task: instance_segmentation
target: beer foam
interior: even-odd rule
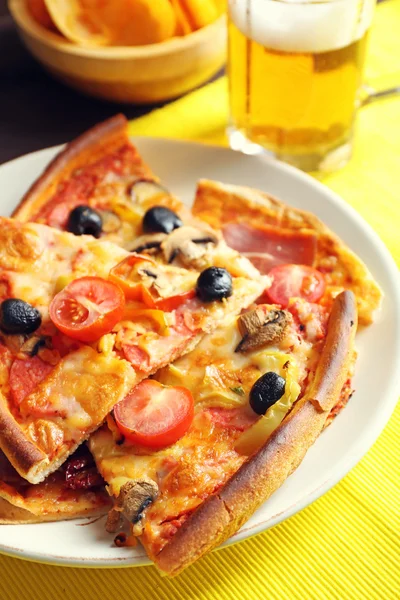
[[[329,51],[345,47],[358,40],[365,34],[371,23],[376,0],[320,0],[316,2],[312,0],[231,0],[229,9],[231,20],[245,36],[270,49],[291,52],[306,52],[317,53]]]

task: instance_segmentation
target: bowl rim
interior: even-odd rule
[[[214,22],[185,36],[177,36],[163,42],[141,46],[110,46],[84,47],[70,42],[59,34],[46,29],[34,20],[27,8],[26,0],[8,0],[8,7],[11,14],[18,27],[25,33],[53,49],[67,54],[89,58],[114,59],[130,59],[164,55],[190,48],[206,40],[216,31],[225,26],[226,22],[226,15],[222,15]]]

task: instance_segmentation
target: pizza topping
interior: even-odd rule
[[[162,310],[168,312],[174,310],[187,300],[195,296],[196,273],[171,266],[165,266],[161,267],[149,257],[135,254],[126,258],[110,271],[110,279],[116,283],[123,291],[127,299],[140,301],[150,308]]]
[[[278,343],[282,338],[288,325],[289,320],[289,316],[287,312],[282,310],[271,310],[267,312],[259,308],[249,311],[239,316],[238,321],[239,330],[242,336],[242,340],[234,351],[243,353],[256,350],[273,343]]]
[[[103,335],[110,332],[123,315],[125,302],[123,292],[118,286],[111,282],[98,277],[83,277],[72,282],[56,295],[50,305],[50,317],[58,329],[69,337],[84,342],[92,342],[97,340]]]
[[[28,354],[32,357],[36,356],[41,348],[43,348],[46,346],[48,338],[45,336],[32,336],[25,341],[21,346],[20,351]]]
[[[142,520],[145,509],[157,498],[159,490],[156,482],[149,478],[144,477],[139,480],[130,480],[123,484],[120,489],[113,512],[122,512],[127,519],[134,525],[138,523]]]
[[[5,332],[9,334],[29,334],[34,332],[40,327],[42,320],[40,312],[30,304],[22,300],[14,298],[11,298],[3,301],[0,306],[0,328]]]
[[[103,229],[103,219],[99,212],[86,205],[78,205],[70,212],[67,223],[67,230],[76,235],[83,235],[85,234],[94,236],[95,238],[99,238]]]
[[[272,371],[264,374],[254,384],[250,392],[249,400],[251,408],[259,415],[264,415],[268,409],[280,399],[285,392],[285,380],[279,375]]]
[[[218,300],[220,301],[231,296],[233,292],[232,282],[232,278],[230,274],[226,269],[217,267],[210,267],[201,272],[197,281],[196,292],[198,297],[204,302],[210,302]]]
[[[298,297],[311,302],[317,302],[323,295],[325,291],[325,283],[324,276],[317,270],[311,267],[305,265],[285,264],[273,268],[268,274],[272,281],[271,285],[267,290],[267,294],[274,303],[279,304],[283,307],[287,306],[291,298]]]
[[[120,230],[122,223],[120,217],[114,212],[106,210],[101,210],[103,211],[99,211],[102,221],[102,232],[106,234],[114,233]]]
[[[130,187],[129,192],[132,200],[141,204],[145,202],[158,196],[165,196],[169,195],[168,190],[159,184],[151,180],[145,179],[139,179],[133,183]]]
[[[54,367],[36,356],[34,357],[23,360],[18,358],[14,360],[10,370],[10,377],[9,381],[12,399],[18,406],[24,399],[24,398],[34,391],[38,384],[52,372]]]
[[[163,206],[154,206],[147,211],[144,216],[142,225],[144,233],[154,233],[159,232],[168,234],[172,232],[173,230],[183,226],[183,222],[177,214],[168,208]]]
[[[87,489],[100,486],[104,484],[104,480],[97,470],[93,458],[89,453],[86,453],[81,456],[69,460],[65,471],[65,480],[67,488],[74,490]]]
[[[131,252],[139,253],[145,252],[148,254],[153,254],[159,251],[161,244],[166,238],[168,234],[162,233],[156,233],[154,234],[150,234],[139,236],[128,249]]]
[[[125,437],[132,443],[147,447],[160,448],[171,445],[183,436],[190,427],[194,414],[194,402],[191,392],[183,387],[167,387],[154,380],[145,380],[135,387],[114,409],[114,416],[118,427]]]
[[[211,235],[209,231],[203,231],[194,227],[188,226],[183,226],[176,229],[165,238],[161,245],[164,256],[167,263],[172,263],[178,256],[183,263],[188,266],[202,258],[206,254],[210,244],[215,244],[219,241],[215,235]]]
[[[223,233],[226,243],[231,247],[247,256],[263,274],[268,274],[271,268],[280,264],[294,263],[296,264],[313,265],[316,253],[318,236],[313,230],[296,230],[265,224],[257,227],[244,223],[229,223],[223,227]]]

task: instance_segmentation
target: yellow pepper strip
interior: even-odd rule
[[[150,319],[158,326],[157,333],[165,336],[169,334],[169,327],[166,318],[165,314],[162,310],[152,309],[139,309],[130,307],[128,303],[125,308],[123,316],[122,321],[133,321],[131,322],[139,321],[145,319]]]

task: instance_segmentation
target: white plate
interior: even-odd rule
[[[142,138],[134,140],[145,159],[168,187],[190,205],[192,201],[196,181],[202,177],[260,188],[277,196],[289,204],[314,212],[348,244],[366,263],[384,290],[385,296],[383,307],[373,327],[365,329],[357,337],[359,356],[354,383],[356,391],[348,406],[315,443],[298,469],[228,543],[239,541],[269,528],[305,507],[335,485],[360,459],[375,441],[391,415],[399,395],[398,366],[400,362],[400,289],[397,269],[388,251],[374,232],[350,206],[323,185],[292,167],[260,157],[249,157],[226,149],[203,146],[189,143]],[[43,524],[0,527],[0,552],[36,561],[79,566],[133,566],[148,564],[143,549],[117,548],[112,545],[112,537],[104,532],[104,518],[90,525],[87,520]],[[8,215],[31,183],[40,173],[58,149],[51,148],[20,158],[0,167],[0,213]]]

